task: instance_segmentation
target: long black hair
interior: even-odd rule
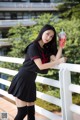
[[[44,45],[44,49],[46,49],[48,53],[49,52],[52,54],[56,55],[57,51],[57,46],[56,35],[56,31],[54,27],[51,25],[47,24],[43,26],[39,33],[37,37],[33,42],[37,42],[41,40],[42,38],[43,33],[48,30],[52,30],[54,33],[54,35],[51,41],[48,43]],[[28,45],[25,50],[26,53],[28,47]]]

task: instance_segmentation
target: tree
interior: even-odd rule
[[[10,29],[8,33],[9,39],[9,41],[12,45],[11,50],[8,54],[9,56],[18,57],[23,57],[24,56],[23,52],[25,48],[29,43],[30,41],[29,42],[29,37],[28,32],[29,34],[28,28],[23,26],[20,24],[16,26],[15,26]]]
[[[64,4],[63,4],[59,6],[58,7],[60,12],[61,10],[61,15],[60,13],[59,17],[65,19],[66,18],[70,19],[74,17],[77,19],[80,19],[80,8],[79,10],[80,6],[80,0],[74,0],[68,1],[70,0],[64,0]]]

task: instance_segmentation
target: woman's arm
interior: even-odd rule
[[[65,40],[61,40],[61,42],[59,39],[59,48],[56,56],[52,55],[50,56],[50,60],[54,61],[55,60],[59,60],[57,59],[61,58],[62,54],[62,50],[64,47],[66,43],[66,38]]]
[[[57,60],[62,57],[62,48],[60,46],[56,55],[56,60]]]
[[[51,61],[47,63],[42,64],[42,62],[40,58],[36,59],[34,59],[34,61],[38,68],[41,70],[47,69],[59,64],[62,63],[66,62],[66,58],[64,57],[63,57],[59,59],[54,61]]]
[[[62,49],[63,48],[59,47],[58,51],[56,55],[57,56],[51,55],[50,57],[50,61],[54,61],[60,59],[62,55]]]

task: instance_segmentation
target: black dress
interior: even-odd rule
[[[37,73],[46,74],[48,71],[48,69],[44,70],[40,70],[36,65],[34,62],[34,59],[41,58],[43,64],[48,62],[50,61],[49,57],[50,58],[49,54],[47,54],[43,48],[41,48],[38,42],[33,42],[33,43],[29,45],[27,51],[26,55],[25,60],[23,63],[23,66],[22,66],[17,74],[18,75],[15,75],[13,79],[9,88],[8,93],[11,94],[16,97],[24,101],[28,102],[32,102],[36,100],[36,86],[35,81],[37,74]]]

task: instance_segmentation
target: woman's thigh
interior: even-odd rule
[[[15,100],[17,107],[22,107],[27,106],[27,102],[21,100],[16,97],[15,96]]]
[[[35,104],[35,102],[26,102],[21,100],[16,97],[15,96],[15,100],[17,107],[22,107],[27,106],[31,106]]]

